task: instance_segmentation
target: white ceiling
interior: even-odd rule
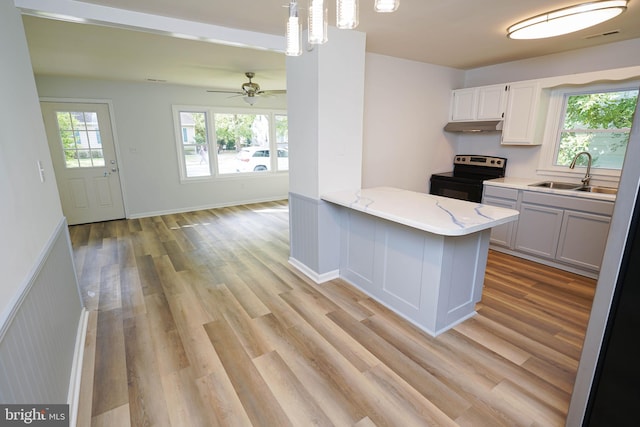
[[[549,39],[525,41],[510,40],[506,36],[506,28],[513,23],[534,15],[575,4],[579,0],[402,0],[397,12],[390,14],[373,13],[373,0],[360,0],[360,31],[367,33],[367,51],[412,60],[462,69],[468,69],[640,37],[640,0],[630,0],[627,11],[612,20],[576,33]],[[152,33],[98,25],[72,23],[24,15],[24,24],[35,73],[140,81],[151,79],[165,80],[170,83],[215,88],[237,89],[245,80],[244,71],[256,71],[256,80],[265,89],[281,89],[285,87],[285,59],[282,53],[221,45],[202,41],[185,40]],[[67,3],[87,3],[274,35],[283,35],[287,15],[286,0],[114,0],[63,1]],[[335,24],[335,4],[329,0],[329,24]],[[613,30],[619,30],[618,34],[601,36]],[[308,2],[301,0],[301,10]]]

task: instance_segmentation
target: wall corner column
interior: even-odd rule
[[[335,191],[361,188],[366,34],[355,31],[340,30],[331,27],[327,44],[314,46],[311,50],[306,49],[301,57],[287,57],[287,101],[288,107],[290,167],[289,171],[290,231],[290,262],[318,283],[338,276],[339,266],[339,211],[320,199],[322,194]]]

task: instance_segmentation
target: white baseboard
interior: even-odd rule
[[[294,258],[290,257],[288,261],[292,265],[316,283],[319,284],[335,279],[340,277],[339,270],[334,270],[326,273],[320,274],[314,271],[308,267],[304,264]]]
[[[82,377],[84,355],[89,315],[89,311],[83,308],[81,313],[76,340],[73,362],[71,371],[69,389],[67,401],[69,404],[69,413],[70,421],[69,426],[76,426],[79,407],[80,388]]]
[[[159,211],[152,211],[129,214],[126,219],[137,219],[158,216],[165,215],[178,214],[198,211],[212,209],[229,207],[243,205],[247,205],[259,203],[274,202],[282,200],[287,200],[288,195],[284,195],[280,196],[274,196],[270,197],[241,200],[225,202],[212,204],[195,206],[178,208]]]

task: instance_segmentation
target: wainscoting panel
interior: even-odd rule
[[[289,197],[290,223],[290,262],[318,283],[338,277],[339,269],[340,229],[339,211],[333,204],[290,192]]]
[[[319,272],[318,259],[318,205],[319,201],[301,195],[290,193],[289,198],[290,224],[290,253],[291,257],[311,270],[317,273]]]
[[[76,341],[82,308],[78,292],[70,243],[66,222],[62,220],[45,249],[31,276],[27,281],[15,303],[12,310],[0,326],[0,403],[42,404],[69,403],[67,401]]]

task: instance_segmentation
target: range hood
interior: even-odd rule
[[[491,132],[502,131],[503,125],[503,120],[493,120],[491,121],[461,121],[449,122],[444,128],[445,131],[452,132]]]

